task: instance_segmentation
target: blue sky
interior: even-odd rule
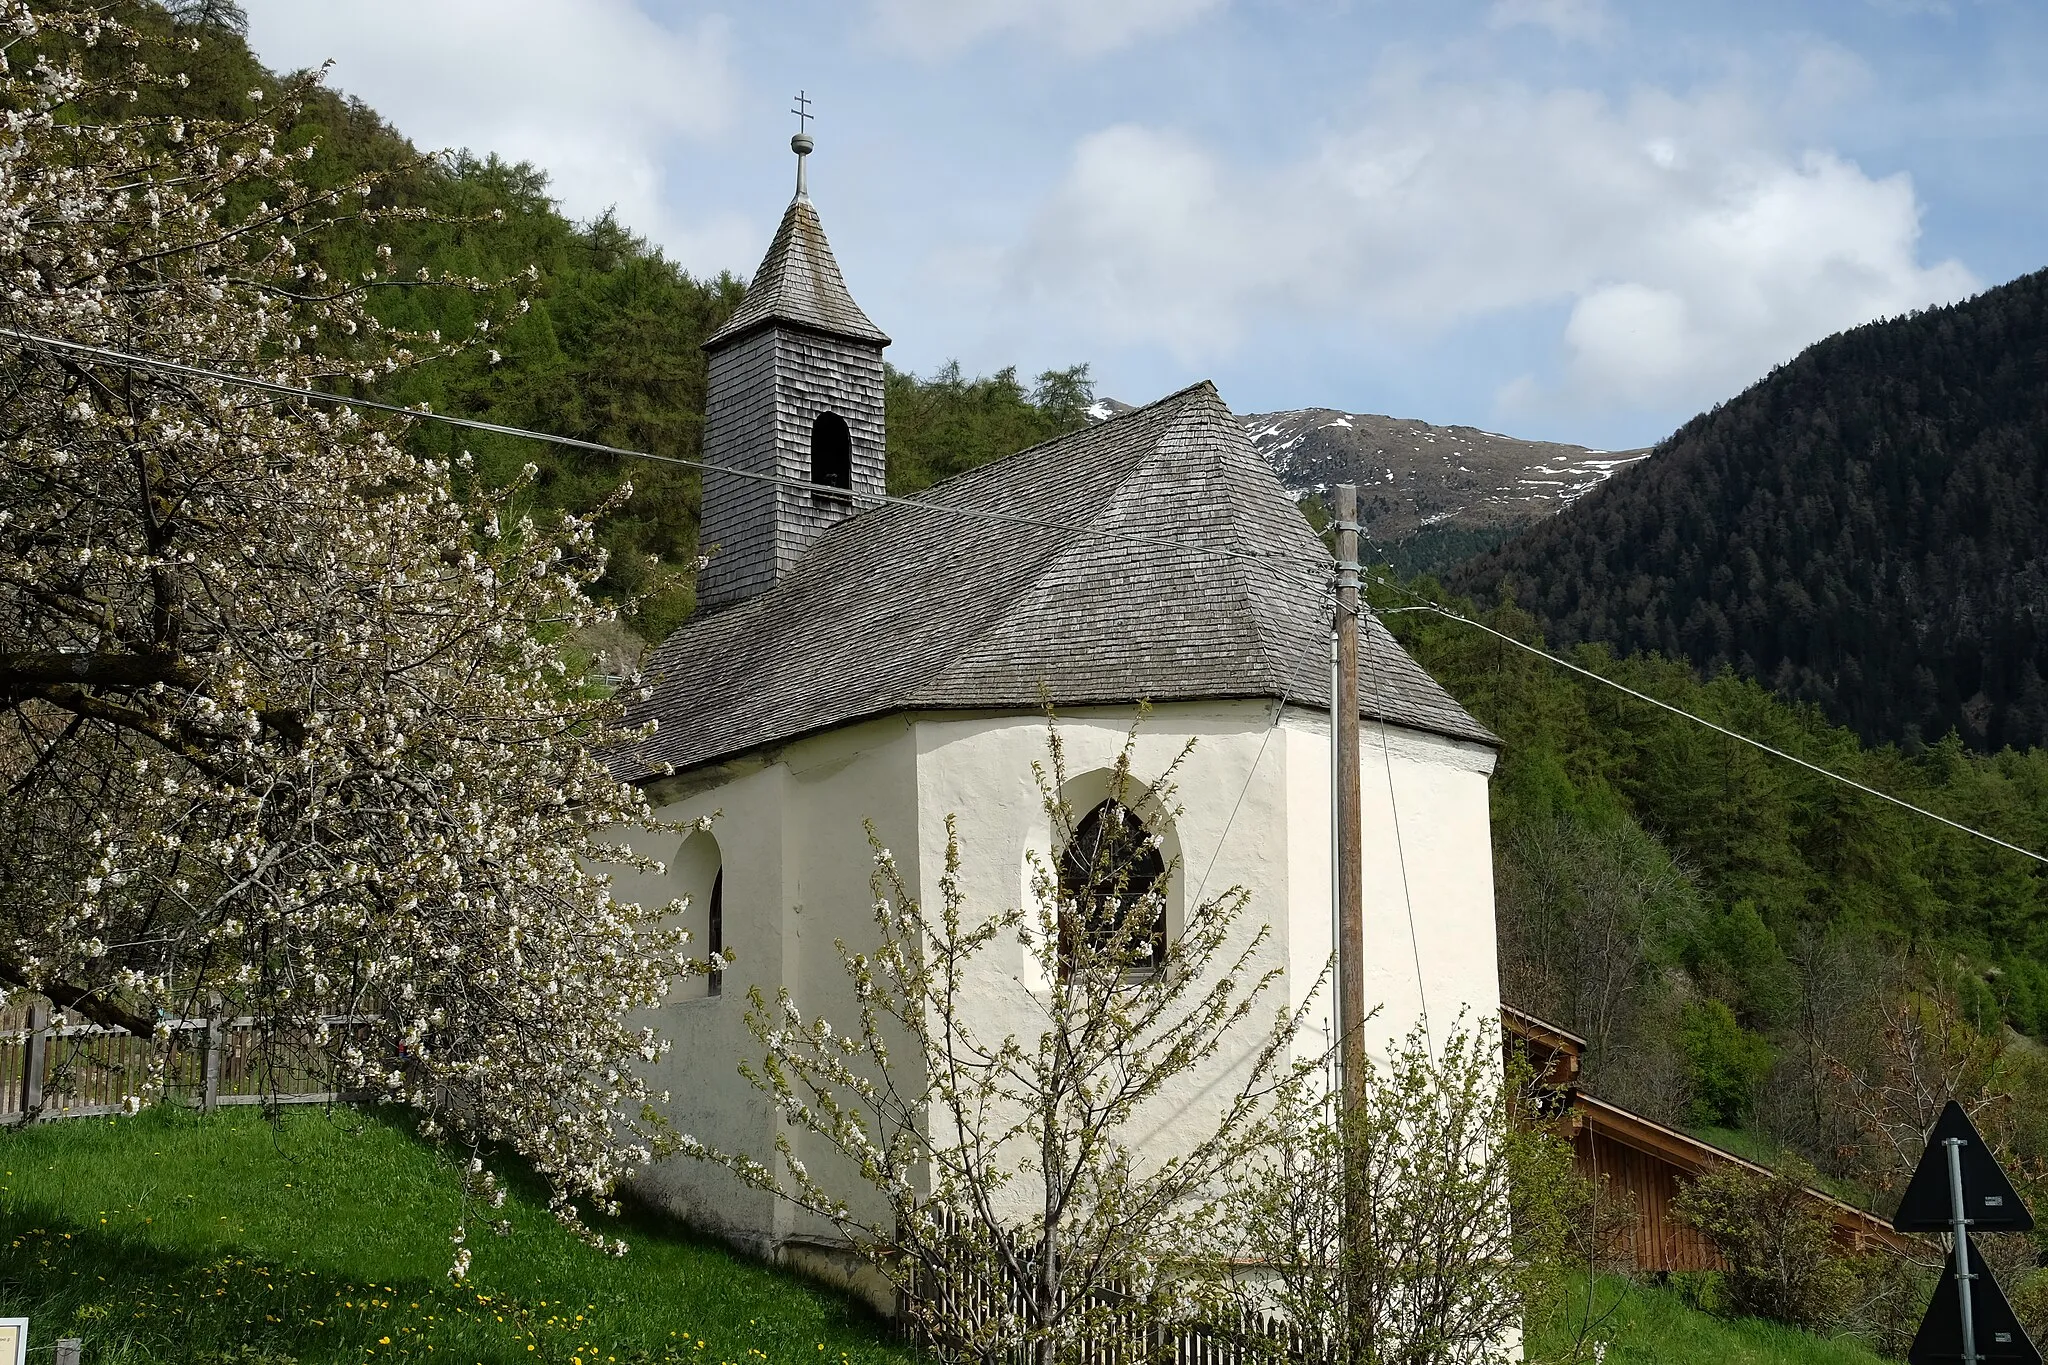
[[[363,97],[423,146],[467,146],[541,164],[572,216],[609,207],[695,272],[751,272],[792,189],[790,101],[801,86],[816,103],[812,192],[855,296],[894,339],[892,362],[923,373],[953,357],[971,372],[1092,363],[1101,393],[1139,402],[1207,377],[1241,413],[1319,404],[1612,447],[1647,444],[1840,327],[1958,298],[2048,264],[2048,6],[2036,0],[1862,0],[1629,4],[1612,0],[776,0],[711,5],[690,0],[246,0],[256,52],[278,69],[334,60],[333,84]]]

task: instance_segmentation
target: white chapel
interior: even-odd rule
[[[882,351],[890,343],[849,294],[805,188],[800,136],[798,190],[733,318],[710,340],[705,459],[703,501],[700,609],[648,661],[655,691],[635,717],[659,722],[636,771],[661,816],[713,825],[652,853],[666,870],[618,888],[645,901],[689,896],[693,950],[732,953],[728,971],[687,981],[656,1022],[677,1042],[657,1076],[678,1127],[719,1148],[772,1161],[779,1118],[736,1070],[753,1043],[743,1023],[750,986],[771,1000],[785,986],[804,1009],[856,1017],[834,940],[856,947],[873,938],[869,821],[927,902],[937,904],[948,813],[959,817],[968,902],[992,909],[1028,902],[1026,852],[1051,842],[1032,767],[1047,755],[1042,693],[1053,699],[1067,751],[1067,795],[1079,811],[1104,798],[1110,768],[1144,700],[1137,773],[1157,772],[1195,738],[1177,782],[1181,813],[1164,829],[1166,935],[1200,888],[1250,890],[1244,933],[1270,924],[1268,950],[1297,1001],[1319,981],[1332,950],[1330,555],[1208,382],[886,504]],[[1497,741],[1370,620],[1361,665],[1368,1006],[1376,1051],[1428,1014],[1491,1021],[1499,1009],[1488,800]],[[765,1255],[797,1259],[824,1230],[710,1165],[677,1158],[647,1176],[641,1192],[688,1220]],[[996,962],[972,1007],[1034,1039],[1025,948],[1011,970]],[[1170,1100],[1150,1141],[1170,1152],[1177,1118],[1218,1102],[1198,1078]]]

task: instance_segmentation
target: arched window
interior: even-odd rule
[[[1159,844],[1135,813],[1115,800],[1105,800],[1081,819],[1059,862],[1061,899],[1072,908],[1062,916],[1060,952],[1063,970],[1070,972],[1084,945],[1096,954],[1116,954],[1125,970],[1153,970],[1164,964],[1166,948],[1164,885],[1166,864]]]
[[[814,421],[811,434],[811,482],[850,491],[852,486],[852,455],[850,431],[844,419],[830,411],[820,413]],[[846,500],[821,489],[813,489],[813,502],[843,505]]]
[[[722,893],[723,875],[722,866],[714,877],[708,900],[707,955],[722,954],[724,950]],[[722,971],[713,969],[708,975],[706,996],[719,996],[722,992]]]
[[[700,960],[725,951],[722,854],[716,839],[709,831],[700,830],[687,837],[670,866],[673,893],[687,898],[689,904],[680,926],[689,932],[688,955]],[[681,981],[671,998],[681,1002],[719,996],[722,992],[722,972],[713,971]]]

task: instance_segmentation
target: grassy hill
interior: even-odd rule
[[[450,1235],[462,1214],[460,1184],[450,1163],[393,1124],[349,1110],[323,1111],[293,1110],[275,1131],[250,1109],[206,1116],[159,1108],[132,1120],[72,1120],[0,1137],[0,1312],[31,1317],[35,1346],[67,1334],[83,1338],[89,1365],[200,1361],[254,1365],[339,1361],[561,1362],[565,1365],[660,1361],[729,1365],[892,1365],[908,1359],[866,1310],[642,1215],[605,1227],[632,1247],[616,1261],[592,1251],[557,1226],[534,1191],[517,1191],[506,1203],[513,1234],[501,1239],[472,1223],[473,1270],[462,1286],[449,1281]]]
[[[472,1274],[460,1287],[447,1280],[451,1231],[461,1214],[460,1184],[450,1163],[392,1123],[347,1110],[327,1111],[292,1110],[277,1129],[246,1108],[206,1116],[160,1108],[133,1119],[68,1121],[0,1135],[0,1314],[30,1316],[34,1347],[66,1334],[84,1338],[87,1365],[290,1365],[294,1362],[448,1361],[457,1365],[687,1363],[691,1365],[905,1365],[912,1359],[867,1309],[641,1214],[604,1228],[632,1245],[624,1259],[604,1258],[562,1232],[530,1190],[507,1199],[511,1237],[475,1234]],[[1607,1361],[1699,1365],[1871,1365],[1862,1349],[1759,1323],[1726,1323],[1691,1309],[1669,1292],[1629,1286],[1603,1324]],[[1560,1340],[1562,1313],[1535,1333],[1538,1343]],[[1603,1285],[1603,1303],[1621,1286]]]

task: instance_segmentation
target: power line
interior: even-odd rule
[[[1000,524],[1014,525],[1256,563],[1284,576],[1307,579],[1324,573],[1288,564],[1279,551],[1264,551],[1238,546],[1203,545],[1167,537],[1104,530],[1083,524],[941,502],[921,497],[859,491],[783,475],[743,469],[698,459],[660,454],[529,429],[304,387],[253,375],[182,363],[0,326],[0,336],[66,354],[88,356],[125,367],[228,384],[305,401],[322,402],[617,457],[653,461],[877,505],[897,506]]]
[[[2046,865],[2048,857],[1889,794],[1861,782],[1630,687],[1488,625],[1429,602],[1410,591],[1384,579],[1374,578],[1373,583],[1417,601],[1417,606],[1390,609],[1382,615],[1413,611],[1427,612],[1475,628],[1546,661],[1742,743],[1885,802],[1940,823],[1955,830]]]
[[[293,385],[257,376],[182,363],[0,326],[0,335],[28,346],[104,360],[121,366],[233,385],[305,401],[322,402],[618,457],[652,461],[870,503],[952,515],[993,524],[1015,525],[1196,554],[1236,559],[1259,565],[1282,577],[1309,578],[1306,568],[1287,565],[1278,552],[1202,544],[961,505],[910,496],[861,492],[778,474],[747,470],[697,459],[665,455],[598,442]],[[1630,688],[1480,623],[1430,603],[1404,610],[1423,610],[1477,628],[1553,663],[1869,795],[2046,865],[2047,857],[1888,794]],[[1421,602],[1414,594],[1381,578],[1371,581]]]

